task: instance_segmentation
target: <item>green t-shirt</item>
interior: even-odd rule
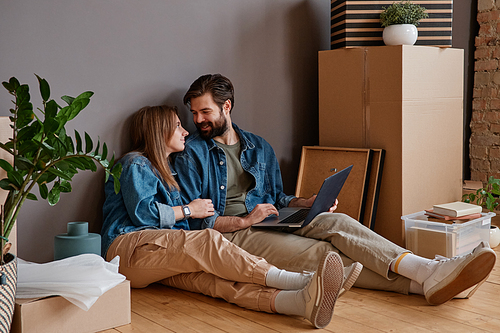
[[[251,175],[242,168],[240,160],[241,151],[241,147],[239,142],[233,145],[226,145],[216,141],[215,142],[218,146],[223,149],[226,155],[227,171],[228,174],[227,187],[226,206],[223,215],[230,216],[243,216],[248,214],[245,204],[245,201],[247,193],[251,188],[253,184],[253,179]]]

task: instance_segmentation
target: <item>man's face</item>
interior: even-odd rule
[[[210,139],[225,134],[228,129],[228,124],[226,116],[224,113],[214,101],[212,96],[209,92],[201,96],[191,99],[191,111],[193,116],[193,120],[201,137],[205,139]]]

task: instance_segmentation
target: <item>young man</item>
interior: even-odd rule
[[[215,215],[204,219],[190,219],[190,229],[212,228],[221,232],[232,242],[251,253],[265,258],[271,263],[283,269],[296,270],[313,270],[321,254],[332,247],[340,253],[346,266],[355,261],[360,262],[364,267],[355,284],[359,287],[397,292],[405,294],[416,293],[424,295],[429,304],[436,305],[446,302],[474,285],[478,285],[487,278],[495,263],[496,255],[484,242],[466,255],[449,259],[439,259],[431,260],[414,255],[370,230],[357,221],[343,214],[332,213],[336,208],[336,204],[330,209],[330,213],[318,215],[309,225],[292,233],[264,230],[249,227],[271,214],[277,214],[277,209],[288,206],[310,207],[316,198],[299,198],[283,193],[281,174],[273,149],[263,138],[241,129],[231,121],[231,113],[234,106],[234,90],[231,81],[220,74],[200,76],[184,95],[184,103],[190,108],[197,131],[186,140],[186,149],[176,157],[175,164],[185,201],[191,201],[199,197],[212,198],[215,210]]]

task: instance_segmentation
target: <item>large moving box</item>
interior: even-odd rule
[[[375,231],[400,245],[404,244],[404,230],[400,216],[430,208],[435,204],[460,200],[462,188],[463,107],[463,50],[459,49],[418,46],[381,46],[375,47],[340,49],[319,52],[319,142],[320,146],[363,148],[377,147],[386,151],[375,226]]]

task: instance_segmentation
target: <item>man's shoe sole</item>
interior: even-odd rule
[[[333,251],[325,254],[321,262],[324,263],[318,268],[317,275],[317,285],[324,293],[318,293],[320,299],[316,299],[312,312],[311,321],[316,328],[324,328],[330,323],[333,313],[334,307],[344,280],[343,269],[343,264],[339,255]]]
[[[483,281],[490,273],[496,261],[496,256],[494,252],[489,249],[478,255],[462,267],[457,267],[456,274],[452,274],[446,279],[442,281],[428,291],[427,302],[432,305],[440,305],[450,300],[463,291]]]
[[[339,298],[340,297],[346,292],[351,289],[354,284],[359,276],[363,268],[362,264],[358,262],[356,262],[351,265],[354,265],[353,269],[351,270],[349,275],[348,275],[343,283],[343,285],[339,294]]]

